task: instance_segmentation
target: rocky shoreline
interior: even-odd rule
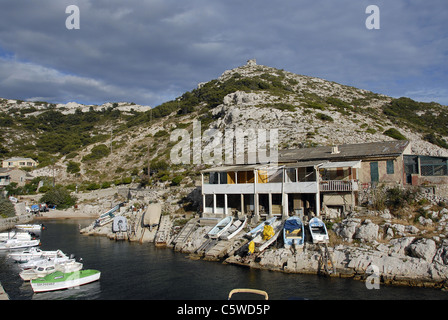
[[[261,253],[253,256],[247,256],[242,248],[245,242],[243,238],[236,239],[220,257],[213,257],[205,255],[199,255],[195,252],[205,240],[205,235],[209,227],[199,227],[183,245],[176,244],[173,246],[174,250],[189,254],[193,258],[197,259],[212,260],[254,268],[288,273],[317,274],[334,277],[352,278],[356,280],[369,281],[373,285],[387,284],[437,288],[446,289],[448,285],[448,240],[436,241],[432,239],[406,235],[385,242],[356,240],[356,243],[339,244],[328,247],[332,262],[325,268],[322,251],[323,246],[306,242],[304,247],[294,251],[290,249],[283,248],[280,239],[277,248],[275,244]],[[354,234],[361,235],[366,225],[370,228],[379,230],[380,226],[368,221],[357,218],[348,217],[340,222],[342,230],[355,227]]]
[[[136,210],[132,200],[120,209],[120,214],[128,218],[129,227],[135,233],[123,239],[161,246],[165,246],[175,251],[183,253],[194,259],[217,261],[224,263],[288,273],[314,274],[335,277],[352,278],[356,280],[366,281],[366,285],[400,285],[448,289],[448,239],[446,235],[448,231],[448,209],[446,205],[440,206],[441,199],[430,199],[420,206],[417,215],[414,207],[412,211],[402,211],[400,219],[387,209],[378,211],[361,208],[342,217],[332,217],[327,223],[330,235],[330,241],[327,245],[330,260],[325,260],[323,254],[325,247],[307,241],[303,247],[296,250],[284,248],[281,237],[263,252],[253,255],[247,255],[248,240],[243,236],[254,224],[250,225],[232,240],[221,240],[206,246],[208,240],[207,233],[219,220],[202,218],[192,213],[164,213],[158,226],[146,227],[142,224],[145,213],[145,207]],[[96,228],[90,226],[79,231],[85,235],[98,236],[105,236],[116,240],[116,236],[112,231],[111,224]],[[69,214],[60,214],[59,218],[94,217],[93,212],[97,212],[95,204],[88,204],[89,212],[85,212],[82,206]],[[163,240],[157,238],[163,233]]]

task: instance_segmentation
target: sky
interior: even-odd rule
[[[224,71],[244,65],[248,59],[256,59],[257,63],[303,75],[316,77],[394,97],[406,96],[418,101],[434,101],[448,106],[448,2],[444,0],[419,1],[415,0],[238,0],[0,0],[0,98],[66,103],[101,104],[108,102],[131,102],[154,107],[194,89],[198,83],[218,78]],[[366,28],[366,20],[377,23],[378,29]],[[374,13],[365,9],[370,5],[377,5],[378,13]],[[66,8],[74,5],[80,10],[78,14]],[[79,20],[79,28],[70,28]]]

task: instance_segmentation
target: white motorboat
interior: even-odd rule
[[[58,263],[62,262],[67,261],[74,258],[67,256],[61,252],[56,257],[50,258],[39,257],[29,261],[21,264],[20,267],[23,269],[29,269],[39,265],[47,263],[49,261],[54,263]]]
[[[63,255],[62,251],[58,250],[54,251],[44,251],[40,249],[35,247],[31,247],[23,251],[10,253],[8,256],[16,261],[21,263],[26,262],[40,258],[46,259],[51,258],[55,258],[55,257]]]
[[[32,239],[31,235],[27,232],[23,232],[12,231],[8,232],[4,232],[0,233],[0,241],[4,241],[12,239],[23,240],[32,240]]]
[[[47,261],[38,265],[31,269],[27,269],[20,272],[20,276],[24,281],[28,281],[42,277],[44,277],[49,274],[58,271],[65,272],[63,273],[78,271],[82,269],[83,263],[77,262],[73,259],[67,261],[56,263],[53,261]]]
[[[18,224],[20,225],[15,225],[15,229],[16,228],[20,230],[30,231],[33,232],[40,231],[44,228],[42,224]]]
[[[24,281],[29,281],[33,279],[36,279],[40,277],[44,277],[46,275],[50,273],[55,272],[55,264],[50,262],[51,261],[46,261],[43,263],[39,263],[41,264],[37,265],[30,269],[26,269],[20,272],[19,275]]]
[[[40,240],[26,240],[10,239],[5,241],[0,244],[0,250],[8,250],[21,249],[25,248],[34,247],[40,245]]]
[[[216,224],[208,233],[208,236],[212,239],[217,239],[231,226],[233,219],[233,217],[229,216],[227,216]]]

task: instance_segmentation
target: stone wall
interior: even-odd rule
[[[34,219],[34,215],[32,214],[26,214],[22,215],[9,218],[0,219],[0,231],[3,231],[14,228],[16,224],[28,223]]]

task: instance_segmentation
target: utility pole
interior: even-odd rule
[[[110,136],[111,134],[110,141],[111,139],[110,144],[110,152],[112,155],[112,146],[113,132],[113,128],[109,129],[111,130]]]

